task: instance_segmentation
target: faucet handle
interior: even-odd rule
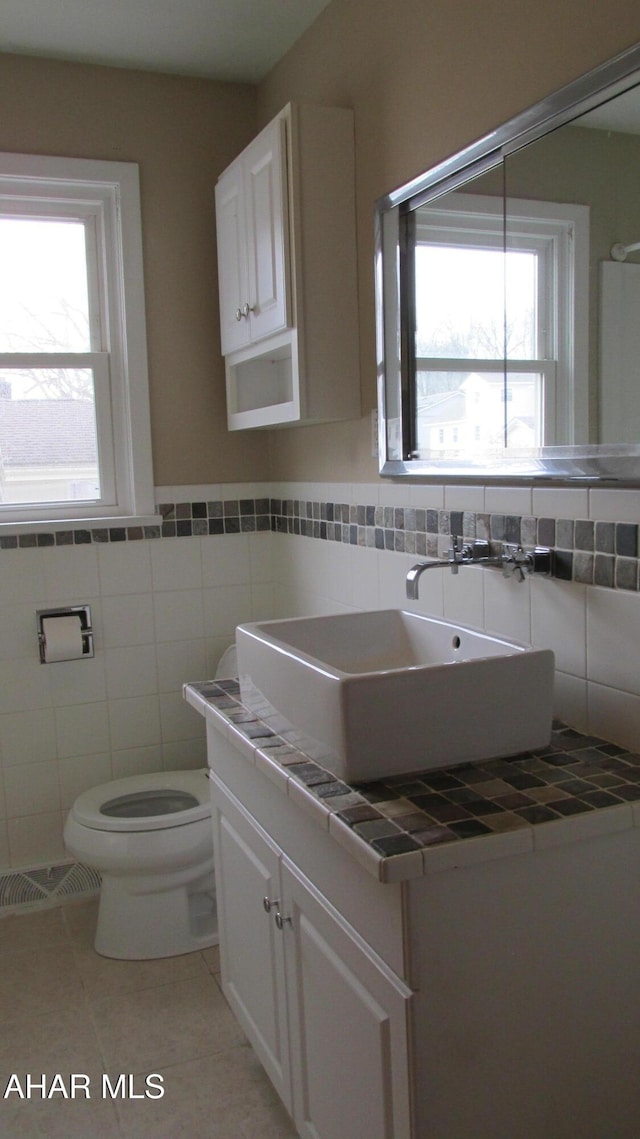
[[[525,568],[528,568],[528,556],[520,545],[505,544],[503,547],[502,560],[502,571],[505,578],[516,576],[519,581],[523,582],[525,579]]]
[[[525,581],[525,570],[523,567],[523,562],[516,559],[511,559],[507,558],[504,563],[503,568],[503,577],[515,577],[518,581],[523,582]],[[527,563],[527,565],[527,571],[529,568]]]
[[[459,536],[451,534],[451,544],[448,551],[448,558],[453,575],[459,573],[459,565],[464,561],[464,554],[462,540]]]
[[[516,574],[521,582],[525,580],[525,571],[529,574],[551,576],[553,569],[552,551],[548,548],[536,546],[533,550],[525,551],[521,545],[505,545],[503,549],[503,576],[508,577]]]
[[[488,557],[490,552],[489,543],[483,540],[474,539],[465,541],[463,537],[451,535],[451,545],[448,551],[452,572],[457,573],[459,565],[465,565],[481,561]]]

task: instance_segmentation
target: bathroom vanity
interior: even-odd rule
[[[640,1114],[640,915],[638,877],[640,846],[640,757],[560,726],[540,752],[350,787],[302,751],[294,732],[285,739],[242,706],[237,681],[185,685],[185,698],[206,717],[213,814],[223,991],[304,1139],[604,1139],[637,1139]]]

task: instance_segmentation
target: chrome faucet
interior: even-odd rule
[[[552,551],[545,547],[536,547],[530,551],[525,551],[521,546],[504,544],[501,554],[491,555],[489,542],[483,539],[476,539],[466,543],[456,536],[452,536],[447,558],[439,560],[419,562],[409,570],[406,580],[406,597],[411,600],[417,600],[419,596],[419,579],[426,570],[440,568],[448,568],[457,575],[460,565],[501,566],[504,577],[517,576],[519,581],[525,581],[525,573],[543,574],[549,576],[552,571]]]

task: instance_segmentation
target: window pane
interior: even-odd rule
[[[97,499],[100,491],[93,374],[90,369],[52,368],[21,371],[14,369],[0,370],[0,501],[6,505],[43,502],[68,502]]]
[[[90,338],[85,224],[77,220],[47,220],[0,217],[0,352],[22,352],[87,351],[91,349]]]
[[[505,303],[506,319],[505,330],[507,359],[533,359],[540,356],[538,329],[537,283],[539,255],[535,252],[513,250],[507,252],[505,263]]]
[[[507,378],[501,370],[490,372],[438,372],[421,368],[417,373],[417,390],[415,431],[416,447],[421,457],[454,458],[475,453],[494,453],[507,448],[533,448],[542,445],[543,425],[543,376],[539,373],[510,373]]]
[[[536,330],[537,316],[537,253],[510,249],[506,254],[500,248],[466,247],[421,243],[416,246],[416,356],[470,359],[503,359],[506,353],[508,358],[533,359],[538,353]],[[505,294],[509,302],[505,320]]]
[[[510,448],[523,449],[541,447],[544,442],[544,377],[540,372],[520,373],[509,373],[507,380],[507,388],[508,406],[506,420],[507,444]]]
[[[416,292],[416,356],[474,359],[504,359],[504,252],[500,249],[470,248],[420,243],[416,246],[415,257]]]
[[[504,374],[502,368],[494,373],[417,371],[416,426],[415,436],[417,448],[422,456],[451,458],[474,451],[481,452],[502,448],[504,437]]]

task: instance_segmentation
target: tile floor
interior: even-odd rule
[[[285,1139],[296,1139],[296,1131],[227,1005],[219,987],[217,948],[159,961],[125,962],[103,959],[92,949],[97,903],[94,898],[52,909],[8,914],[0,918],[0,1134],[3,1139]],[[26,1074],[34,1081],[47,1077],[47,1088],[58,1072],[69,1092],[70,1075],[86,1076],[91,1099],[81,1089],[75,1099],[58,1094],[46,1100],[35,1090],[29,1100],[12,1091],[5,1099],[7,1086],[26,1088]],[[103,1098],[103,1072],[116,1090],[119,1074],[126,1074],[125,1087],[141,1098]],[[156,1095],[159,1085],[165,1089],[161,1099],[145,1096],[146,1076],[160,1074],[163,1082],[151,1081],[147,1089]]]

